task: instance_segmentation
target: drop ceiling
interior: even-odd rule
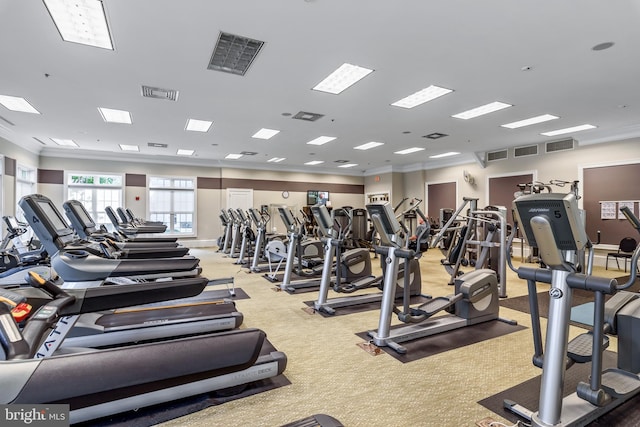
[[[103,0],[114,49],[109,50],[63,41],[42,1],[0,0],[0,95],[22,96],[42,114],[17,113],[0,106],[0,136],[29,150],[50,156],[122,159],[230,167],[356,174],[367,174],[385,170],[406,171],[483,160],[486,152],[573,137],[581,146],[640,136],[640,1],[607,2],[591,0],[542,1],[452,0],[445,1],[331,0],[237,0],[233,1]],[[265,42],[243,75],[208,69],[217,40],[223,32]],[[338,95],[316,91],[312,88],[345,62],[374,71]],[[449,94],[410,109],[390,105],[399,99],[432,85],[454,90]],[[496,100],[513,106],[470,120],[454,119],[455,114]],[[97,107],[130,111],[132,124],[105,123]],[[544,114],[560,118],[516,129],[500,126]],[[589,123],[596,128],[552,138],[540,133]],[[214,122],[207,133],[184,131],[188,118]],[[251,138],[262,127],[281,131],[268,140]],[[143,86],[158,94],[171,90],[172,97],[142,97]],[[72,139],[80,148],[57,146],[51,138]],[[365,152],[353,148],[373,141],[385,144]],[[306,144],[322,135],[336,138],[322,145]],[[431,160],[429,156],[454,151],[462,153],[458,156]],[[121,152],[120,145],[139,146],[139,152]],[[393,153],[415,147],[425,149],[405,155]],[[195,151],[193,156],[176,156],[178,149]],[[242,153],[254,153],[231,161],[225,156]],[[605,42],[614,42],[607,50],[592,49]],[[325,162],[314,166],[304,165],[313,159]],[[358,164],[350,169],[338,168],[345,164]],[[444,134],[436,139],[425,136]]]

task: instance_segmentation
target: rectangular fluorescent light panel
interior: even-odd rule
[[[350,64],[344,63],[327,77],[315,86],[313,90],[334,94],[338,94],[354,84],[372,72],[373,70]]]
[[[132,124],[132,121],[130,112],[124,110],[108,109],[109,108],[97,107],[102,117],[105,122],[127,124]]]
[[[349,168],[357,166],[359,164],[350,163],[348,164],[346,164],[338,166],[338,167],[343,168]]]
[[[307,144],[312,145],[322,145],[336,139],[336,137],[321,136],[317,138],[308,142],[307,143]]]
[[[40,114],[30,103],[23,98],[19,97],[4,95],[0,95],[0,103],[6,108],[12,111],[31,113],[36,114]]]
[[[435,159],[453,156],[458,155],[461,153],[459,152],[448,152],[440,154],[429,156],[430,159]]]
[[[324,161],[316,160],[312,161],[310,161],[303,164],[307,165],[316,165],[324,163]]]
[[[452,117],[456,118],[465,119],[470,119],[504,109],[512,106],[513,105],[500,102],[493,102],[488,104],[477,107],[473,109],[462,112],[452,116]]]
[[[121,150],[124,151],[138,152],[139,151],[139,147],[136,145],[129,145],[121,144],[119,145]]]
[[[419,147],[413,147],[411,148],[410,148],[394,152],[394,154],[402,154],[400,155],[408,154],[420,151],[425,150],[425,148]]]
[[[188,149],[178,149],[176,154],[179,155],[186,156],[190,156],[194,154],[194,150]]]
[[[447,94],[453,92],[453,90],[432,85],[412,94],[391,104],[391,105],[403,108],[413,108],[417,106]]]
[[[555,136],[569,133],[592,129],[596,128],[596,126],[588,124],[583,124],[585,125],[581,125],[557,130],[541,133],[541,135],[548,136]]]
[[[225,156],[225,159],[235,159],[233,160],[243,157],[243,155],[241,154],[236,154],[232,153]]]
[[[61,36],[64,41],[73,42],[81,44],[113,50],[111,38],[102,1],[90,0],[44,0],[45,5]]]
[[[73,140],[69,139],[49,138],[57,144],[61,146],[78,147],[79,147]]]
[[[384,145],[384,143],[378,142],[369,142],[365,144],[364,144],[354,147],[354,149],[362,150],[366,150],[374,148],[379,146]]]
[[[287,158],[283,158],[276,157],[269,159],[267,162],[279,163],[280,162],[286,159]]]
[[[252,136],[252,138],[263,139],[267,140],[274,136],[280,132],[279,130],[270,129],[266,128],[262,128]]]
[[[193,119],[189,118],[187,122],[185,129],[185,130],[189,131],[204,132],[204,133],[208,132],[212,124],[212,122],[210,121],[206,121]]]
[[[506,124],[501,125],[501,127],[509,128],[510,129],[514,129],[531,125],[541,123],[559,118],[560,117],[548,114],[538,116]]]

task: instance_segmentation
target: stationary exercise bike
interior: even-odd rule
[[[404,234],[389,204],[368,204],[367,209],[382,243],[376,250],[385,260],[387,266],[384,276],[383,295],[378,330],[368,332],[376,346],[388,346],[402,354],[407,351],[400,343],[492,320],[503,320],[509,323],[515,323],[499,318],[498,283],[494,270],[486,269],[473,270],[456,278],[454,294],[444,297],[433,298],[428,302],[417,307],[409,307],[409,274],[404,276],[405,283],[402,309],[397,307],[394,302],[396,295],[395,289],[400,261],[407,263],[416,257],[416,251],[404,248]],[[399,320],[410,325],[391,330],[391,313],[396,313]],[[445,315],[432,317],[444,311]]]
[[[589,243],[575,194],[540,193],[521,196],[514,201],[514,211],[529,246],[538,248],[538,253],[546,268],[511,267],[521,279],[527,280],[535,351],[533,363],[542,369],[539,406],[538,411],[532,412],[509,399],[504,402],[505,408],[531,421],[531,425],[539,427],[583,426],[632,398],[640,394],[640,336],[636,333],[640,327],[640,300],[638,293],[623,292],[635,282],[640,248],[633,253],[630,279],[620,286],[616,280],[578,273],[578,253],[588,247]],[[572,294],[573,288],[594,292],[594,315],[593,330],[568,341]],[[579,382],[575,393],[563,398],[563,388],[566,368],[574,363],[583,363],[592,362],[589,382]],[[548,283],[550,300],[545,344],[543,349],[536,288],[536,282]],[[610,342],[605,334],[618,334],[618,367],[602,371],[603,352]],[[627,209],[624,213],[639,231],[640,221]],[[592,265],[593,251],[589,251],[589,257]],[[605,295],[612,296],[605,304]]]

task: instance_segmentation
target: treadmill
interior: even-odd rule
[[[72,226],[80,238],[85,240],[98,239],[113,239],[121,249],[160,247],[178,247],[177,238],[161,237],[135,238],[131,239],[117,232],[111,233],[98,227],[83,204],[79,201],[75,200],[69,200],[63,203],[63,208]]]
[[[22,197],[19,204],[34,232],[51,256],[51,266],[65,280],[65,287],[81,287],[94,286],[103,282],[116,283],[146,282],[156,280],[164,280],[168,277],[192,277],[200,275],[199,260],[192,256],[170,257],[159,259],[138,258],[124,259],[120,257],[120,252],[112,250],[105,242],[90,242],[79,240],[50,199],[43,195],[33,194]]]
[[[121,207],[117,207],[116,211],[120,219],[123,223],[128,224],[135,227],[151,227],[158,230],[157,233],[165,233],[167,226],[160,221],[146,221],[136,218],[133,214],[131,210],[126,210]],[[156,232],[155,230],[150,232]]]
[[[37,203],[48,208],[52,208],[57,212],[49,214],[46,210],[41,213],[44,215],[49,215],[49,219],[55,221],[55,225],[59,231],[61,226],[71,231],[71,234],[67,240],[66,245],[85,246],[87,251],[104,255],[110,258],[128,259],[180,257],[188,254],[188,248],[175,246],[173,247],[156,247],[152,245],[140,246],[133,248],[121,248],[117,242],[111,239],[102,237],[85,240],[78,237],[73,229],[69,228],[67,223],[63,216],[59,213],[51,201],[43,196],[42,195]],[[49,239],[41,243],[51,254],[62,248],[62,242],[52,241]],[[38,235],[36,230],[33,231]]]
[[[166,229],[166,227],[150,226],[138,226],[128,223],[123,222],[119,219],[117,214],[113,208],[109,206],[105,207],[105,212],[112,223],[115,229],[127,236],[136,236],[139,234],[159,234],[163,233]]]
[[[29,318],[21,332],[6,304],[0,303],[0,355],[4,354],[4,360],[0,360],[0,404],[70,404],[69,422],[73,424],[199,394],[236,387],[280,375],[286,369],[287,359],[284,353],[272,350],[266,341],[266,334],[258,329],[246,329],[220,333],[170,339],[149,343],[104,349],[72,349],[41,358],[38,354],[53,325],[63,317],[117,307],[118,302],[113,300],[110,287],[65,291],[49,282],[35,279],[31,284],[50,294],[52,299]],[[157,302],[160,298],[156,292],[136,292],[135,297],[137,303]],[[185,285],[173,286],[169,283],[164,283],[167,292],[180,294]]]

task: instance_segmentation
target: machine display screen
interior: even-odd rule
[[[326,206],[321,205],[319,206],[312,206],[311,209],[315,219],[318,225],[322,230],[325,235],[329,235],[333,226],[330,214]]]
[[[295,220],[292,215],[289,209],[288,209],[280,207],[278,209],[281,217],[287,229],[290,230],[295,226]]]
[[[56,231],[65,230],[69,228],[65,221],[59,214],[55,208],[49,203],[44,201],[39,201],[38,205],[46,217],[50,222],[52,226]]]
[[[394,236],[401,228],[389,204],[370,204],[366,206],[366,207],[370,217],[373,217],[375,215],[379,216],[381,222],[384,230],[378,230],[379,233],[383,233],[389,236]]]

